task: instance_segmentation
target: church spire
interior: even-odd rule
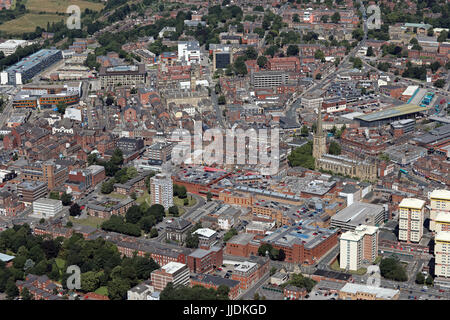
[[[321,106],[319,106],[318,111],[318,116],[317,129],[316,134],[320,136],[321,135],[323,135],[322,117],[321,108],[322,110]]]

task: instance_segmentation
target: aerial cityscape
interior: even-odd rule
[[[450,300],[450,1],[443,0],[0,0],[0,300],[228,300],[229,309],[199,309],[187,304],[185,314],[246,314],[230,300],[251,302],[250,313],[264,313],[255,301],[300,300]]]

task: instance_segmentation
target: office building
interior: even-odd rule
[[[201,54],[199,42],[197,41],[181,41],[179,42],[178,43],[178,59],[188,65],[190,65],[193,63],[199,63],[201,58]]]
[[[423,234],[423,227],[425,208],[425,201],[419,199],[409,198],[404,198],[399,205],[399,240],[402,241],[418,243],[421,239]]]
[[[141,149],[144,148],[144,143],[143,139],[138,139],[125,137],[121,137],[117,142],[117,148],[118,148],[124,152],[133,152]]]
[[[342,234],[340,238],[340,268],[355,271],[361,268],[363,263],[371,263],[376,259],[378,252],[378,227],[362,225],[357,227],[354,231],[348,231]]]
[[[331,217],[331,227],[341,228],[343,232],[344,231],[350,231],[355,230],[357,226],[363,225],[374,226],[378,226],[382,224],[385,218],[385,211],[384,206],[367,203],[357,201],[351,205]]]
[[[24,181],[17,186],[17,191],[20,201],[24,202],[26,205],[30,204],[36,200],[40,198],[45,197],[48,191],[47,184],[41,181]]]
[[[172,143],[164,142],[157,142],[148,147],[146,154],[145,154],[148,159],[150,165],[160,165],[170,160],[171,158],[173,145]]]
[[[69,171],[67,167],[62,165],[56,164],[53,160],[49,160],[45,162],[39,162],[31,163],[25,166],[21,169],[21,173],[20,178],[25,180],[40,181],[45,182],[50,190],[52,190],[56,187],[60,186],[67,180]]]
[[[5,71],[1,73],[1,84],[20,85],[30,80],[39,73],[43,71],[50,66],[59,61],[63,59],[61,50],[43,49],[23,59],[17,63],[12,66],[8,67]]]
[[[263,88],[276,87],[280,86],[287,85],[289,78],[288,73],[281,71],[262,71],[258,72],[251,72],[251,84],[256,88]]]
[[[33,215],[42,218],[49,218],[53,217],[62,210],[63,206],[62,205],[62,201],[60,200],[49,199],[45,198],[41,198],[33,202]]]
[[[4,52],[2,53],[6,56],[8,56],[15,53],[16,50],[20,47],[24,47],[30,44],[27,40],[20,40],[14,39],[10,39],[0,44],[0,52]]]
[[[125,65],[109,67],[101,67],[99,73],[100,82],[103,89],[108,87],[123,86],[135,86],[139,84],[146,84],[146,73],[144,64],[139,65]]]
[[[153,286],[155,290],[160,291],[164,290],[168,283],[172,283],[174,287],[182,285],[184,286],[188,286],[190,282],[190,276],[189,269],[186,264],[175,262],[170,262],[165,265],[159,269],[152,272],[151,275],[151,281]]]
[[[441,220],[443,219],[450,220],[450,190],[440,189],[442,190],[434,190],[430,195],[430,231],[436,231],[436,219],[439,214]]]
[[[152,204],[159,204],[163,205],[166,210],[173,206],[173,183],[171,177],[163,174],[158,174],[153,177],[150,180],[151,196],[151,200]]]

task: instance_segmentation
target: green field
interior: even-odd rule
[[[112,193],[108,196],[115,198],[123,200],[124,199],[125,199],[129,197],[126,195],[121,194],[113,192],[114,193]]]
[[[88,218],[84,219],[76,219],[73,217],[69,217],[69,219],[72,223],[82,225],[90,226],[96,228],[100,228],[100,225],[106,220],[98,217],[88,216]]]
[[[136,199],[136,203],[140,205],[141,204],[144,202],[148,203],[146,204],[150,206],[151,206],[151,197],[147,191],[145,191],[141,196]]]
[[[20,17],[20,18],[8,21],[0,25],[0,31],[2,31],[11,34],[18,34],[30,32],[34,32],[37,26],[44,28],[46,28],[48,23],[58,22],[65,19],[63,16],[59,16],[55,14],[33,14],[29,13]]]
[[[61,13],[66,13],[67,8],[71,5],[75,5],[80,7],[82,13],[87,8],[94,11],[99,11],[103,9],[104,5],[103,3],[97,3],[81,0],[27,0],[25,5],[27,9],[33,12]]]
[[[347,271],[343,269],[340,269],[339,261],[337,258],[330,266],[332,270],[336,271],[347,272],[351,274],[363,275],[366,274],[367,270],[366,268],[361,268],[356,271],[351,270]]]
[[[101,287],[96,290],[95,289],[95,293],[106,296],[108,296],[108,290],[106,286],[102,286],[104,287]]]

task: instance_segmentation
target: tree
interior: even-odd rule
[[[408,279],[406,272],[404,268],[401,263],[396,257],[393,256],[388,258],[384,258],[380,263],[380,267],[381,275],[385,278],[392,280],[399,281],[407,281]]]
[[[415,281],[418,284],[423,284],[425,283],[425,279],[424,275],[420,272],[418,273],[417,273]]]
[[[226,103],[226,99],[224,95],[222,95],[218,97],[218,104],[221,105],[225,105]]]
[[[69,210],[70,217],[71,216],[79,216],[81,213],[81,208],[77,203],[73,203],[75,204],[72,204]]]
[[[231,228],[230,230],[225,233],[223,240],[223,242],[227,242],[229,240],[234,236],[238,234],[237,230],[235,228]]]
[[[207,200],[208,202],[211,201],[213,196],[211,192],[208,192],[207,195]]]
[[[64,114],[67,107],[67,105],[63,102],[58,102],[57,106],[57,110],[60,114]]]
[[[321,22],[326,23],[328,22],[329,16],[327,15],[322,15],[321,18]]]
[[[428,274],[428,276],[425,281],[426,285],[430,286],[433,285],[433,279],[430,274],[429,276]]]
[[[290,276],[290,280],[285,284],[288,285],[292,285],[299,288],[304,288],[309,292],[311,292],[312,288],[316,285],[316,281],[308,277],[303,276],[301,273],[297,274],[296,275],[295,273]]]
[[[324,59],[325,57],[324,53],[323,51],[319,49],[319,50],[316,51],[314,55],[314,58],[320,60]]]
[[[60,196],[58,192],[54,191],[51,191],[49,195],[49,198],[52,199],[56,200],[60,200]]]
[[[127,292],[128,289],[130,289],[130,286],[128,281],[124,279],[118,278],[114,278],[113,280],[109,281],[107,286],[108,290],[108,295],[110,299],[115,300],[121,300],[125,299]]]
[[[18,296],[19,294],[18,288],[17,287],[13,279],[11,278],[7,281],[5,291],[6,295],[7,293],[7,298],[11,300]]]
[[[438,61],[433,62],[430,66],[430,67],[433,73],[437,71],[441,66],[440,62]]]
[[[123,152],[118,148],[117,147],[114,151],[113,155],[110,160],[113,164],[118,166],[123,164]]]
[[[141,211],[139,206],[135,205],[132,205],[127,211],[125,217],[126,217],[126,221],[129,223],[135,224],[138,223],[141,218],[142,218],[143,214]]]
[[[301,129],[301,136],[306,137],[309,135],[309,128],[305,125],[303,125]]]
[[[259,56],[257,59],[257,63],[260,68],[265,68],[267,64],[268,60],[265,56]]]
[[[340,155],[341,153],[341,146],[335,141],[331,141],[329,148],[329,153],[333,155]]]
[[[317,73],[315,79],[318,80],[322,79],[322,74],[321,73]]]
[[[99,286],[100,282],[98,277],[96,273],[92,271],[87,271],[89,272],[83,273],[81,275],[81,289],[85,292],[92,292],[96,290]]]
[[[439,79],[434,82],[434,86],[438,88],[443,88],[445,84],[445,80],[441,79]]]
[[[297,56],[299,52],[299,49],[297,45],[289,45],[286,52],[288,56]]]
[[[185,241],[186,247],[191,248],[198,248],[199,242],[199,238],[198,234],[195,234],[189,233],[186,238]]]
[[[331,21],[334,23],[338,23],[341,19],[341,17],[339,13],[340,12],[335,12],[331,17]]]
[[[169,211],[169,215],[170,213],[171,215],[176,217],[177,216],[179,215],[179,210],[177,206],[174,206],[170,207],[168,211]]]
[[[444,30],[444,31],[441,32],[437,39],[438,42],[446,42],[449,35],[449,33],[448,32]]]
[[[22,299],[27,301],[29,300],[33,300],[33,297],[29,291],[26,287],[22,289],[21,295]]]
[[[359,58],[354,58],[353,61],[353,67],[359,69],[361,69],[363,65],[362,62],[363,61]]]
[[[366,56],[371,57],[369,56],[374,56],[374,54],[373,47],[371,46],[369,46],[367,51]]]
[[[158,230],[156,228],[152,228],[150,231],[150,237],[153,238],[158,237]]]
[[[156,224],[156,220],[154,216],[147,216],[140,219],[139,224],[141,228],[145,233],[149,233],[150,232],[154,229],[156,229],[152,227]]]
[[[244,61],[243,60],[238,58],[234,63],[233,66],[234,71],[236,74],[244,76],[245,75],[249,72],[248,71]]]
[[[110,194],[114,189],[114,183],[115,183],[114,179],[112,179],[106,182],[103,182],[101,188],[101,193],[106,194]]]
[[[65,206],[70,205],[72,201],[72,196],[71,194],[67,194],[65,191],[61,196],[62,205]]]

